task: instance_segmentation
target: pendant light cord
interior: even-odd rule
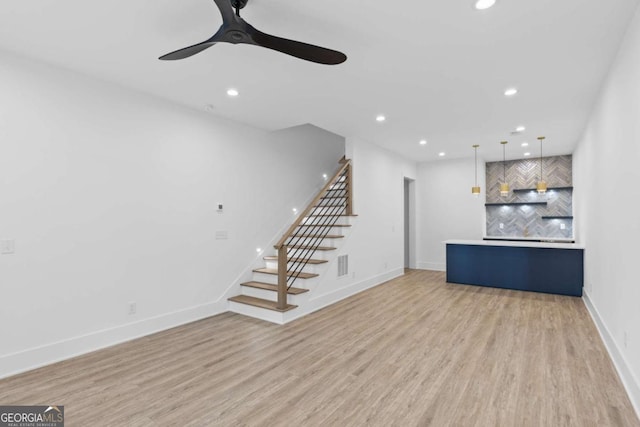
[[[543,163],[542,156],[542,139],[540,139],[540,181],[544,180],[543,179],[543,168],[542,161]]]
[[[477,188],[477,147],[474,147],[475,167],[475,185]]]
[[[506,183],[506,144],[502,144],[503,146],[503,183]]]

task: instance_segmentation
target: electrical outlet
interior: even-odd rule
[[[137,303],[135,302],[129,302],[127,305],[127,313],[129,316],[134,315],[137,313]]]
[[[499,223],[499,227],[500,229],[504,229],[504,224],[503,223]]]
[[[561,223],[560,225],[560,229],[563,230],[565,230],[566,226],[564,223]]]
[[[386,261],[384,264],[384,269],[387,270],[388,268],[388,264]]]

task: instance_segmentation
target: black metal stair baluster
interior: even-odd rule
[[[347,175],[345,171],[332,186],[338,184],[342,185],[340,189],[334,189],[341,192],[340,198],[344,199],[342,203],[325,205],[317,205],[312,212],[318,214],[317,217],[321,219],[316,223],[317,227],[313,227],[314,231],[310,243],[305,245],[301,255],[296,263],[289,280],[288,289],[291,288],[306,266],[312,258],[320,244],[326,237],[337,221],[342,214],[346,213],[346,205],[348,196],[346,183]],[[329,213],[319,214],[322,209],[326,209]]]
[[[291,274],[288,279],[288,288],[290,289],[295,281],[299,276],[306,265],[316,251],[316,245],[318,241],[317,237],[313,238],[311,244],[307,245],[302,249],[300,250],[299,261],[293,264],[295,266]],[[317,222],[313,222],[314,227],[311,228],[315,231],[309,231],[314,234],[318,232],[322,233],[330,219],[329,217],[326,222],[322,222],[325,217],[315,215],[319,218],[322,218]],[[316,205],[308,217],[310,217],[315,214],[319,214],[319,212],[327,206]],[[333,187],[344,182],[345,173],[344,173],[338,177],[335,183],[330,186]],[[342,186],[339,190],[346,190],[346,186]],[[332,187],[330,190],[334,190]]]

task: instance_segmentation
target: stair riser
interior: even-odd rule
[[[284,323],[283,313],[278,312],[258,307],[252,306],[245,304],[229,301],[229,310],[232,312],[255,318],[267,321],[274,323],[280,324]]]
[[[337,249],[325,250],[319,250],[319,249],[314,252],[311,250],[307,251],[306,249],[296,248],[290,248],[287,252],[289,258],[296,258],[294,259],[303,258],[308,258],[310,257],[314,259],[325,260],[333,259],[331,258],[335,253]]]
[[[299,245],[302,246],[321,246],[336,247],[342,239],[318,238],[302,238],[301,237],[299,241],[298,238],[294,237],[291,243],[297,246]]]
[[[253,272],[253,281],[262,282],[270,284],[277,284],[278,279],[277,275],[265,274],[263,273]],[[294,286],[307,288],[308,286],[306,284],[318,278],[303,279],[301,278],[296,279]]]
[[[303,268],[303,272],[308,273],[320,274],[324,269],[322,268],[328,264],[326,263],[322,264],[308,264]],[[277,269],[277,261],[264,260],[265,268],[272,269]],[[290,264],[290,268],[297,268],[299,264]],[[313,259],[321,259],[314,255]],[[308,280],[310,279],[305,279]]]
[[[301,224],[306,225],[316,225],[319,227],[324,227],[334,223],[340,225],[340,224],[345,225],[352,225],[352,217],[345,216],[337,217],[337,220],[331,219],[328,217],[309,217]]]
[[[345,206],[347,203],[346,198],[337,198],[333,199],[326,199],[322,200],[315,205],[317,206]]]
[[[273,291],[255,288],[246,286],[242,286],[242,294],[259,298],[272,301],[277,301],[277,293]],[[304,294],[294,295],[289,294],[287,297],[287,302],[290,304],[299,305],[307,300],[307,293]]]
[[[321,226],[314,227],[301,227],[297,230],[303,230],[304,234],[315,234],[327,232],[327,229]],[[351,227],[330,227],[327,234],[334,234],[345,235],[349,231]]]
[[[313,214],[330,214],[332,215],[337,214],[341,214],[345,213],[346,209],[344,204],[340,204],[342,205],[329,205],[320,207],[320,208],[313,211]]]
[[[335,256],[336,250],[332,250],[334,251],[316,251],[313,256],[312,258],[316,260],[331,260]],[[277,260],[273,259],[275,260],[262,260],[265,262],[276,262]],[[269,255],[275,256],[278,255],[274,253]]]

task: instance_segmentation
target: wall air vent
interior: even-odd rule
[[[338,263],[338,277],[342,277],[348,275],[348,255],[342,255],[337,257]]]

